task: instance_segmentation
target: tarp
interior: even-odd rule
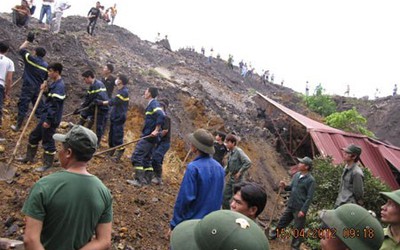
[[[304,126],[311,137],[319,152],[323,156],[332,156],[334,164],[339,164],[343,162],[343,157],[342,148],[343,148],[352,143],[361,147],[362,153],[360,158],[363,165],[371,170],[372,174],[380,179],[393,189],[399,189],[399,184],[396,180],[395,176],[390,168],[389,163],[395,167],[400,172],[400,148],[387,144],[375,139],[362,135],[350,133],[331,127],[300,114],[288,108],[257,92],[259,96]]]

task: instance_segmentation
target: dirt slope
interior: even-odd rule
[[[255,91],[259,91],[295,110],[304,114],[308,113],[300,104],[300,99],[296,93],[285,87],[273,84],[262,85],[257,75],[250,79],[244,79],[239,75],[237,67],[233,70],[228,69],[225,61],[216,59],[210,64],[204,56],[193,51],[181,50],[173,53],[159,45],[143,40],[122,28],[99,23],[95,37],[91,37],[85,32],[86,20],[81,17],[70,17],[63,19],[61,34],[53,35],[40,31],[34,19],[29,27],[38,33],[34,46],[44,46],[48,52],[47,62],[62,62],[65,68],[63,76],[67,86],[66,113],[72,112],[80,103],[87,87],[82,83],[80,75],[84,70],[91,69],[100,73],[102,66],[109,62],[115,64],[117,73],[127,74],[130,78],[130,109],[125,131],[125,142],[139,137],[143,119],[143,111],[146,104],[142,96],[145,89],[149,86],[156,86],[160,88],[160,98],[167,98],[170,102],[169,114],[172,118],[173,134],[172,147],[166,156],[164,167],[165,185],[158,187],[151,186],[138,189],[125,184],[125,180],[131,177],[132,167],[128,159],[134,148],[134,144],[125,153],[123,164],[115,164],[104,158],[96,158],[90,164],[90,171],[104,181],[113,193],[114,201],[113,249],[167,249],[168,240],[164,237],[184,170],[183,160],[188,150],[185,135],[201,127],[211,131],[222,130],[227,132],[234,131],[241,137],[240,145],[253,161],[249,178],[262,184],[267,190],[269,202],[261,218],[266,221],[270,214],[275,196],[276,184],[281,179],[288,178],[286,161],[282,155],[275,150],[276,137],[266,128],[265,118],[259,116],[258,106],[253,99]],[[39,162],[33,165],[18,165],[18,175],[12,184],[0,183],[0,220],[4,223],[0,228],[0,237],[20,238],[24,229],[23,217],[20,211],[29,189],[41,176],[31,170],[41,163],[39,154]],[[0,14],[0,32],[12,45],[9,55],[15,62],[19,60],[18,47],[24,40],[28,30],[18,29],[8,21],[11,17],[6,14]],[[14,122],[19,91],[18,86],[12,90],[13,98],[6,108],[1,132],[7,138],[6,151],[0,157],[8,156],[12,151],[19,133],[13,133],[8,128]],[[23,69],[21,64],[16,63],[16,72],[14,80],[21,76]],[[272,249],[282,249],[282,243],[273,243]],[[102,142],[101,149],[107,149],[107,135]],[[19,153],[25,153],[26,137]],[[283,206],[280,200],[278,211],[282,210]],[[76,118],[67,120],[74,122]]]

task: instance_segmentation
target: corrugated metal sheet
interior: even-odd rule
[[[258,93],[263,98],[270,103],[304,126],[305,126],[318,150],[322,156],[332,156],[334,164],[339,164],[343,162],[343,154],[341,149],[352,143],[357,145],[362,148],[361,160],[362,164],[370,169],[373,175],[379,178],[393,189],[398,189],[399,185],[396,180],[388,163],[389,162],[398,170],[400,171],[400,148],[376,140],[363,135],[348,133],[328,126],[313,120],[294,111],[289,109],[278,103]]]

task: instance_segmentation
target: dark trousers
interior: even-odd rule
[[[17,118],[21,120],[25,119],[27,113],[29,109],[29,105],[31,102],[33,106],[34,105],[38,97],[39,91],[39,89],[36,90],[32,88],[34,87],[29,87],[23,86],[21,90],[21,93],[18,104],[18,116]],[[40,119],[42,111],[43,106],[43,102],[41,99],[35,112],[35,116],[39,119]]]
[[[224,190],[223,198],[222,209],[230,209],[230,203],[233,196],[233,187],[234,185],[243,181],[244,177],[243,175],[236,181],[235,182],[234,178],[232,173],[225,185]]]
[[[5,90],[3,86],[1,84],[0,87],[0,128],[2,124],[3,107],[5,94]]]
[[[112,120],[110,121],[109,140],[109,146],[110,148],[113,147],[123,144],[124,133],[124,129],[125,119],[121,120],[114,121]]]
[[[97,131],[93,131],[96,133],[98,141],[98,145],[100,145],[101,139],[104,133],[107,117],[108,110],[101,110],[99,109],[97,113],[96,130]],[[83,111],[81,114],[81,118],[85,119],[85,120],[89,118],[92,119],[96,119],[95,114],[93,109],[88,109],[90,110]],[[91,125],[89,129],[93,129]]]
[[[293,220],[293,229],[288,231],[292,233],[296,230],[298,231],[296,232],[301,232],[301,230],[304,230],[306,219],[306,217],[298,217],[298,214],[299,210],[292,209],[290,208],[286,208],[277,225],[276,230],[280,230],[286,228]],[[300,246],[304,239],[304,238],[298,235],[302,235],[299,233],[295,236],[299,236],[300,237],[293,237],[291,245],[293,249],[300,249]]]
[[[170,146],[170,142],[168,141],[161,141],[156,147],[152,154],[152,164],[156,177],[161,177],[162,173],[162,165],[166,152],[169,150]]]
[[[133,166],[137,169],[147,171],[153,171],[153,169],[151,163],[151,158],[153,149],[155,145],[156,144],[145,139],[141,139],[138,143],[131,157],[131,161]]]
[[[89,23],[87,27],[87,32],[91,35],[93,36],[93,34],[97,21],[97,19],[93,19],[95,20],[89,20]]]
[[[45,153],[52,154],[56,152],[56,148],[55,143],[53,137],[56,131],[56,127],[45,128],[41,125],[43,125],[43,121],[40,121],[37,125],[35,129],[30,133],[29,138],[29,144],[34,145],[38,145],[40,141],[42,141],[42,145],[45,151]]]

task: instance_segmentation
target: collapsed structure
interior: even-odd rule
[[[312,157],[321,156],[326,157],[331,156],[334,164],[339,164],[343,162],[342,148],[352,143],[361,147],[363,152],[360,159],[361,164],[370,169],[372,174],[383,181],[387,185],[394,190],[399,188],[400,178],[400,148],[382,142],[364,135],[350,133],[337,129],[331,127],[307,117],[292,110],[257,92],[258,96],[257,103],[267,110],[269,114],[273,113],[286,116],[286,120],[288,124],[282,124],[277,125],[273,119],[270,120],[273,126],[279,142],[282,146],[284,150],[294,161],[295,157],[302,157],[306,154],[312,155]]]

